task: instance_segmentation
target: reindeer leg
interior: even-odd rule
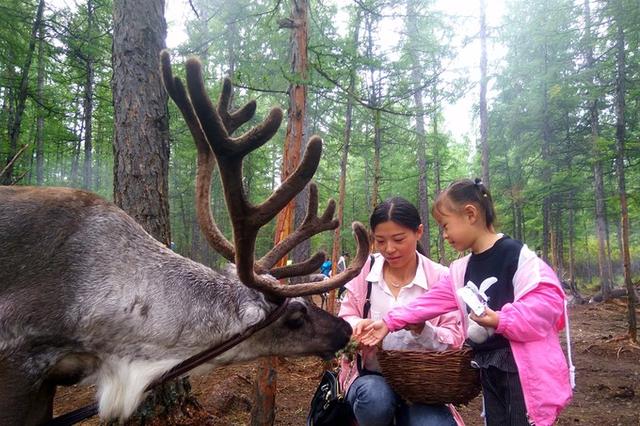
[[[0,361],[0,396],[0,425],[41,425],[52,418],[53,410],[53,399],[55,395],[55,385],[48,383],[44,383],[39,386],[29,381],[19,368],[7,362]]]

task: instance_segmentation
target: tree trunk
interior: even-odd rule
[[[373,179],[371,202],[371,210],[373,211],[378,204],[380,200],[379,190],[381,178],[381,150],[382,146],[381,123],[381,110],[376,108],[374,111],[374,146]]]
[[[576,282],[576,256],[575,252],[574,243],[576,238],[575,221],[575,216],[574,195],[572,191],[569,195],[568,207],[569,209],[569,248],[569,281],[572,289],[577,289]]]
[[[44,105],[44,85],[45,63],[44,57],[45,35],[45,31],[44,20],[41,20],[38,32],[38,65],[37,82],[36,97],[39,107],[37,112],[36,131],[36,145],[35,149],[36,155],[36,185],[41,186],[44,182],[44,108],[41,106]]]
[[[8,128],[9,138],[9,150],[6,162],[7,166],[1,178],[0,184],[8,185],[13,183],[13,172],[15,164],[13,161],[18,149],[18,142],[20,135],[22,119],[26,105],[26,101],[28,94],[29,74],[37,40],[38,38],[37,34],[41,24],[45,2],[44,0],[40,0],[37,9],[31,32],[26,58],[21,71],[20,82],[15,104],[16,104],[15,110],[10,119]]]
[[[620,199],[623,240],[623,266],[625,286],[628,296],[628,309],[629,335],[632,342],[637,342],[636,296],[631,278],[631,264],[629,246],[629,232],[630,234],[627,200],[624,163],[625,155],[625,91],[626,69],[625,44],[625,36],[621,21],[623,14],[620,0],[618,0],[616,21],[617,31],[616,48],[617,52],[616,65],[617,70],[615,111],[616,115],[616,168],[618,180],[618,191]]]
[[[605,299],[608,299],[612,286],[613,276],[611,268],[611,262],[608,254],[607,243],[606,209],[605,202],[606,196],[604,188],[603,158],[603,154],[599,146],[599,117],[598,100],[597,96],[593,96],[589,103],[589,113],[591,136],[591,145],[594,158],[593,167],[595,198],[595,210],[596,232],[598,243],[598,260],[602,293]],[[585,0],[584,4],[586,60],[586,68],[589,70],[593,69],[594,63],[591,30],[591,17],[589,0]],[[597,83],[595,75],[590,82],[594,91],[600,90],[596,87]]]
[[[83,106],[84,116],[84,156],[83,179],[83,188],[90,190],[92,187],[92,141],[93,137],[92,128],[93,102],[94,71],[93,56],[90,45],[93,41],[93,16],[94,8],[92,0],[87,0],[87,18],[86,41],[87,47],[85,55],[85,89]]]
[[[288,119],[283,157],[281,181],[287,179],[293,172],[300,162],[306,136],[305,130],[307,87],[306,82],[308,78],[307,44],[308,40],[308,5],[307,0],[291,0],[291,17],[289,21],[291,30],[290,43],[290,54],[291,70],[295,81],[290,84],[288,92],[289,98]],[[251,426],[268,426],[273,425],[275,418],[275,401],[277,386],[277,357],[270,357],[261,360],[257,373],[254,402],[251,413]],[[285,207],[277,216],[275,240],[276,244],[292,232],[294,222],[302,221],[298,206],[302,204],[302,210],[306,207],[307,188]],[[308,240],[305,246],[291,255],[298,262],[310,248]],[[286,257],[281,260],[280,265],[286,263]]]
[[[551,171],[550,167],[551,155],[551,128],[549,108],[549,95],[546,81],[543,85],[543,97],[542,138],[542,180],[548,185],[551,181]],[[547,263],[551,263],[549,253],[550,255],[551,213],[552,196],[548,191],[543,195],[542,212],[543,232],[542,239],[542,257]],[[544,74],[546,77],[548,65],[547,47],[545,43],[544,58]]]
[[[482,177],[484,185],[488,188],[490,187],[489,162],[488,129],[488,118],[486,92],[487,92],[487,51],[486,42],[487,38],[486,23],[486,0],[480,0],[480,37],[481,47],[480,70],[481,74],[480,81],[480,99],[479,103],[480,125],[480,141],[482,153]]]
[[[114,142],[114,201],[144,227],[153,236],[164,244],[170,244],[168,189],[168,170],[169,150],[167,97],[159,74],[159,51],[165,47],[166,27],[164,16],[164,0],[115,0],[113,8],[114,31],[113,38],[113,90],[115,137]]]
[[[441,166],[439,154],[440,144],[438,134],[438,116],[437,81],[434,84],[432,93],[433,105],[433,129],[434,151],[434,156],[435,160],[434,163],[435,197],[442,191],[441,180]],[[446,258],[444,240],[442,228],[438,226],[438,239],[437,243],[439,263],[446,264]]]
[[[350,76],[345,117],[344,140],[342,148],[340,164],[339,192],[337,206],[337,219],[341,225],[334,231],[332,254],[332,266],[335,275],[338,258],[341,254],[342,250],[341,231],[344,227],[344,207],[346,191],[347,164],[350,145],[352,126],[352,116],[354,100],[353,93],[355,88],[356,76],[357,71],[354,64],[350,71]],[[359,29],[361,21],[361,10],[357,9],[354,25],[353,46],[356,51],[359,43]],[[327,303],[327,311],[335,314],[336,308],[335,304],[336,296],[336,290],[332,290],[329,295]]]
[[[164,0],[115,0],[113,4],[113,50],[112,54],[113,76],[112,85],[114,109],[114,202],[142,225],[153,237],[169,247],[171,239],[169,216],[168,178],[169,142],[167,99],[159,71],[159,53],[165,47],[166,25],[164,17]],[[144,424],[150,420],[179,415],[199,406],[191,395],[188,379],[184,378],[166,383],[151,392],[130,420],[130,424]]]
[[[423,99],[422,84],[422,79],[423,71],[418,52],[420,47],[417,38],[418,31],[416,19],[416,9],[415,0],[407,0],[407,28],[410,45],[411,70],[414,95],[414,101],[416,109],[416,124],[418,171],[419,175],[418,180],[418,209],[424,227],[424,231],[420,241],[427,257],[431,258],[430,241],[429,203],[428,196],[428,179],[426,153],[428,148],[425,127],[425,111]]]
[[[374,43],[373,42],[373,34],[374,18],[371,13],[367,13],[365,20],[365,25],[367,36],[367,57],[371,62],[369,69],[369,76],[370,80],[369,85],[369,106],[372,112],[373,118],[374,133],[373,142],[374,148],[373,171],[371,190],[370,209],[373,210],[377,205],[379,201],[379,187],[381,176],[381,166],[380,162],[381,144],[381,119],[379,107],[378,84],[376,80],[373,56]]]
[[[563,229],[562,210],[560,207],[559,203],[555,203],[554,208],[554,212],[552,220],[553,236],[552,240],[553,242],[552,246],[553,250],[552,252],[553,266],[554,269],[562,281],[564,273],[563,250]]]
[[[79,129],[76,124],[74,131],[75,140],[74,143],[73,154],[71,168],[69,180],[70,180],[72,186],[76,187],[78,182],[78,171],[80,160],[81,143],[81,139],[82,125]]]

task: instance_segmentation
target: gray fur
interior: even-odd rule
[[[146,373],[155,377],[140,379],[150,381],[173,364],[222,341],[264,318],[275,306],[261,294],[241,284],[232,273],[219,273],[175,253],[156,241],[119,208],[91,193],[61,188],[34,188],[0,187],[0,384],[0,424],[37,424],[51,417],[51,403],[56,385],[74,383],[84,380],[95,381],[99,386],[117,365],[155,365]],[[283,316],[273,324],[216,359],[214,364],[233,363],[267,355],[315,355],[328,356],[347,343],[351,330],[345,323],[300,298],[294,299]],[[125,417],[128,409],[116,406],[102,407],[101,414],[114,417]]]

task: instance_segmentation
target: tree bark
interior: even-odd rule
[[[442,191],[441,178],[441,166],[439,152],[440,149],[438,135],[438,101],[437,97],[438,87],[437,79],[434,83],[432,91],[433,114],[433,128],[434,150],[434,159],[435,157],[434,165],[435,197]],[[437,243],[439,263],[446,264],[446,257],[443,233],[442,227],[438,227],[438,239]]]
[[[307,0],[291,0],[291,19],[290,54],[291,70],[295,81],[291,83],[288,90],[289,98],[288,119],[282,165],[281,181],[287,179],[299,164],[306,140],[306,110],[308,67],[307,54],[308,32],[308,10],[309,6]],[[260,361],[257,375],[254,402],[251,413],[251,426],[268,426],[273,425],[275,418],[275,401],[277,386],[277,357],[269,357]],[[277,216],[275,242],[276,244],[292,232],[293,225],[301,222],[304,216],[300,211],[305,209],[308,190],[306,189],[287,205]],[[308,240],[296,247],[291,256],[298,262],[308,255],[310,244]],[[286,262],[286,257],[281,260],[280,265]]]
[[[589,102],[589,116],[591,145],[594,158],[593,168],[595,199],[595,211],[596,233],[598,241],[598,260],[601,289],[605,299],[609,298],[610,293],[613,283],[613,276],[611,268],[611,261],[608,255],[607,244],[607,233],[606,214],[603,165],[603,154],[599,146],[599,112],[598,97],[593,95]],[[585,49],[586,68],[591,71],[594,67],[594,62],[591,29],[591,16],[589,0],[585,0],[584,5],[585,33]],[[590,81],[594,91],[599,90],[596,88],[597,82],[595,76]]]
[[[114,71],[112,84],[114,108],[114,201],[144,227],[153,236],[164,244],[170,244],[168,189],[169,138],[168,129],[167,97],[159,74],[159,52],[165,47],[166,27],[164,16],[164,0],[115,0],[113,7],[114,30],[112,63]]]
[[[428,147],[425,126],[425,112],[422,88],[422,81],[423,69],[418,55],[419,43],[416,39],[418,32],[416,17],[417,14],[415,0],[407,0],[407,28],[410,45],[411,71],[411,76],[414,92],[414,101],[416,109],[416,124],[418,171],[419,175],[418,180],[418,209],[424,227],[424,231],[420,241],[427,257],[431,258],[428,188],[428,179],[426,153]]]
[[[17,93],[15,110],[9,121],[9,150],[6,162],[7,167],[1,178],[0,184],[8,185],[13,183],[13,176],[14,164],[12,161],[18,150],[18,142],[20,135],[22,120],[26,105],[26,101],[28,94],[29,75],[36,44],[38,38],[37,34],[43,18],[43,12],[45,4],[45,0],[40,0],[36,12],[31,32],[26,58],[21,71],[20,82],[19,88]]]
[[[568,208],[569,212],[568,223],[569,253],[569,268],[568,266],[569,282],[571,291],[574,297],[578,297],[580,302],[582,302],[582,298],[578,291],[575,273],[575,200],[575,195],[573,190],[569,193]]]
[[[350,71],[350,76],[347,97],[347,101],[345,117],[344,140],[341,153],[339,187],[339,191],[337,206],[337,218],[340,225],[334,232],[332,252],[332,267],[335,275],[337,262],[342,250],[341,231],[344,227],[344,207],[346,190],[347,165],[350,146],[352,126],[352,116],[354,100],[353,93],[355,89],[356,75],[357,71],[354,64]],[[359,42],[359,32],[361,20],[361,11],[358,7],[354,24],[353,42],[352,46],[356,52]],[[327,312],[335,313],[336,309],[335,303],[336,297],[336,290],[332,290],[329,295],[327,303]]]
[[[159,66],[159,53],[165,47],[166,25],[164,14],[164,0],[115,0],[113,4],[113,50],[112,54],[113,76],[112,85],[114,109],[114,201],[156,239],[169,247],[171,240],[169,213],[168,176],[169,142],[167,96],[161,81]],[[151,392],[131,418],[130,424],[145,424],[151,419],[158,419],[182,413],[199,406],[190,393],[190,385],[186,377],[162,385]]]
[[[36,97],[37,101],[40,106],[37,111],[36,132],[36,145],[35,149],[36,157],[36,185],[41,186],[44,182],[44,108],[41,106],[44,105],[44,85],[45,63],[44,57],[45,37],[45,31],[44,20],[41,20],[38,30],[38,65],[37,80]]]
[[[482,153],[482,177],[484,185],[488,188],[490,187],[489,160],[490,154],[488,143],[488,120],[487,101],[486,97],[487,93],[487,51],[486,42],[487,38],[486,23],[486,0],[480,0],[480,37],[481,47],[480,70],[481,74],[480,81],[480,99],[479,103],[480,125],[480,141]]]
[[[631,278],[631,265],[629,245],[629,235],[630,231],[629,224],[624,165],[625,153],[625,93],[626,67],[625,44],[625,35],[621,20],[623,15],[623,9],[620,0],[616,2],[617,8],[616,24],[617,28],[616,48],[617,52],[616,63],[617,72],[616,81],[616,99],[615,103],[616,123],[616,168],[618,180],[618,191],[620,199],[623,242],[623,266],[625,286],[628,296],[628,320],[629,326],[628,331],[631,341],[637,342],[636,296]]]
[[[84,156],[83,179],[83,188],[90,190],[92,187],[92,145],[93,137],[92,126],[93,104],[94,68],[93,57],[90,46],[93,41],[93,20],[94,8],[92,0],[87,0],[87,13],[86,44],[89,48],[86,49],[85,58],[85,89],[83,106],[84,118]]]
[[[551,128],[549,106],[549,95],[546,80],[543,86],[543,92],[542,141],[542,176],[543,182],[550,184],[552,174],[549,164],[551,157]],[[543,224],[542,237],[542,257],[547,263],[551,263],[550,260],[551,212],[552,196],[547,192],[543,195],[542,210],[542,220]],[[544,50],[544,70],[543,74],[547,76],[548,63],[547,46],[545,43]]]
[[[381,119],[381,110],[376,108],[374,111],[374,152],[373,175],[373,181],[371,201],[371,211],[373,211],[380,201],[380,194],[379,196],[381,177],[381,154],[382,142]]]
[[[374,149],[373,172],[371,190],[370,209],[373,210],[377,205],[379,201],[379,188],[381,177],[381,166],[380,162],[381,146],[381,113],[379,107],[379,85],[376,81],[375,70],[373,63],[373,33],[374,17],[370,12],[365,19],[365,25],[367,36],[367,56],[371,61],[369,68],[369,76],[370,80],[369,85],[369,106],[372,112],[373,118],[374,135],[373,140]]]

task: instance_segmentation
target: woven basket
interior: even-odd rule
[[[473,355],[471,349],[466,348],[459,350],[449,350],[440,352],[380,350],[376,353],[383,375],[392,388],[404,399],[411,403],[432,404],[466,404],[477,396],[480,391],[479,371],[471,367],[471,362]]]

